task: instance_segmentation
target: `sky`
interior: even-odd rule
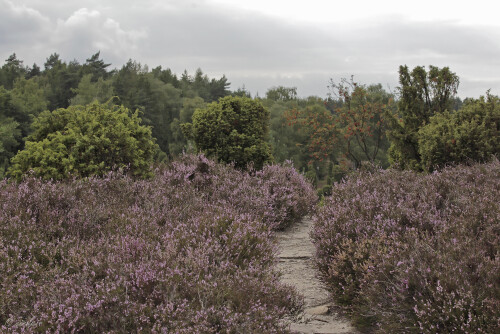
[[[380,83],[388,90],[397,91],[399,65],[448,67],[460,77],[459,96],[463,98],[484,95],[489,88],[492,94],[500,95],[500,24],[494,0],[456,1],[427,0],[411,1],[365,1],[309,0],[305,1],[281,0],[76,0],[0,0],[0,64],[14,52],[28,67],[35,63],[43,68],[43,63],[53,53],[58,53],[63,60],[70,61],[75,59],[81,63],[98,51],[105,62],[112,64],[111,68],[119,68],[130,59],[152,68],[159,66],[170,69],[179,75],[185,70],[193,74],[198,67],[211,78],[227,77],[233,91],[243,87],[254,95],[264,96],[269,88],[280,85],[297,88],[298,95],[304,97],[312,95],[326,98],[330,80],[337,82],[352,75],[355,81],[364,84]]]

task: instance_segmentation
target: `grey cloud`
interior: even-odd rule
[[[0,45],[2,45],[2,49],[9,47],[35,43],[40,38],[46,33],[50,24],[49,19],[44,16],[39,12],[31,8],[25,6],[14,4],[12,1],[0,0],[0,6],[2,9],[0,12]]]
[[[191,72],[199,67],[210,76],[226,75],[235,89],[244,85],[251,91],[263,95],[269,87],[277,85],[297,86],[300,95],[325,95],[329,78],[339,79],[354,74],[357,81],[365,83],[381,83],[393,88],[397,86],[399,65],[406,64],[411,67],[418,65],[448,66],[461,77],[460,96],[477,96],[491,87],[494,94],[500,94],[500,32],[495,28],[484,26],[464,26],[452,21],[436,21],[422,22],[408,21],[396,16],[377,17],[367,21],[322,26],[288,21],[256,13],[217,6],[206,0],[176,1],[154,1],[111,0],[105,2],[94,0],[56,2],[52,1],[26,0],[22,6],[0,0],[10,5],[0,15],[0,30],[2,43],[1,56],[5,58],[14,51],[40,64],[51,52],[59,52],[64,59],[83,61],[98,50],[106,61],[118,68],[130,58],[151,66],[163,65],[180,74],[185,69]],[[30,52],[33,45],[39,45],[36,53]]]
[[[82,8],[75,12],[65,20],[59,20],[51,38],[51,44],[57,46],[59,52],[64,55],[72,55],[78,58],[83,54],[87,56],[93,53],[93,50],[101,50],[105,54],[115,59],[119,59],[130,51],[134,51],[137,47],[137,42],[147,36],[144,32],[133,30],[126,31],[121,27],[119,22],[103,15],[99,11]]]

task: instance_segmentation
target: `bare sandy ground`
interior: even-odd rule
[[[296,318],[291,320],[290,328],[293,333],[302,334],[323,334],[346,333],[358,333],[351,325],[348,320],[338,315],[335,311],[335,305],[332,303],[327,291],[317,276],[316,268],[314,267],[313,258],[315,250],[309,236],[309,233],[312,226],[312,220],[306,218],[299,224],[293,226],[278,234],[278,238],[280,245],[279,263],[278,267],[282,274],[282,281],[287,284],[295,287],[305,298],[305,311]]]

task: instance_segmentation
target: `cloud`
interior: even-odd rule
[[[14,51],[20,58],[41,63],[53,52],[58,52],[64,60],[76,59],[81,62],[99,50],[105,61],[118,68],[130,58],[153,67],[161,65],[179,73],[186,69],[191,73],[198,67],[211,76],[227,76],[234,89],[245,85],[250,91],[264,94],[268,87],[279,85],[297,86],[299,95],[325,95],[329,77],[335,80],[353,75],[362,83],[381,83],[393,87],[397,86],[399,64],[411,67],[422,65],[448,66],[462,78],[459,91],[462,96],[476,96],[491,88],[494,95],[500,92],[500,46],[500,32],[496,26],[478,25],[468,26],[452,20],[436,20],[416,21],[394,14],[349,21],[334,21],[335,12],[329,22],[314,23],[267,15],[261,12],[245,10],[207,0],[186,0],[108,1],[88,0],[57,2],[59,1],[20,0],[15,4],[6,0],[0,0],[5,9],[0,14],[0,40],[2,44],[0,55],[5,59]]]
[[[47,33],[50,22],[48,18],[44,16],[38,11],[23,5],[15,5],[12,1],[0,0],[0,6],[2,9],[0,12],[0,45],[2,45],[2,49],[9,48],[16,49],[14,48],[29,44],[33,45]]]
[[[83,8],[77,9],[66,18],[49,18],[36,9],[25,5],[16,5],[9,1],[0,0],[0,4],[7,10],[0,12],[0,41],[3,53],[0,55],[5,58],[16,51],[20,59],[28,59],[28,64],[32,62],[43,63],[44,58],[55,52],[60,54],[65,59],[75,59],[82,61],[99,50],[110,62],[121,62],[124,56],[136,50],[139,40],[147,38],[145,31],[138,29],[123,29],[118,21],[104,15],[100,11]]]
[[[65,20],[58,20],[52,36],[50,40],[50,44],[57,48],[57,52],[62,54],[66,57],[71,56],[81,59],[82,55],[89,56],[99,50],[113,60],[121,60],[124,55],[137,49],[138,42],[142,39],[147,38],[146,32],[138,30],[124,30],[116,20],[102,15],[98,10],[90,10],[86,8],[81,8],[74,12],[70,17]]]

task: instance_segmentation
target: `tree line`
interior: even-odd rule
[[[65,115],[78,115],[85,118],[84,114],[103,109],[102,104],[107,104],[113,112],[129,113],[130,117],[140,117],[141,126],[149,127],[154,143],[153,161],[171,160],[185,151],[199,150],[242,168],[252,161],[258,168],[269,162],[292,160],[296,168],[307,174],[312,182],[319,180],[328,184],[341,178],[346,172],[360,168],[366,163],[424,171],[430,171],[448,163],[461,163],[470,160],[486,160],[499,152],[499,114],[498,97],[487,92],[483,98],[462,100],[456,96],[460,78],[448,68],[416,66],[413,70],[404,65],[399,68],[399,86],[394,92],[386,90],[381,84],[364,85],[351,78],[330,81],[328,98],[314,96],[299,98],[295,87],[271,87],[263,97],[252,97],[243,87],[231,92],[227,77],[210,78],[199,69],[192,76],[185,71],[180,76],[159,66],[150,70],[146,65],[130,60],[119,69],[109,70],[110,65],[103,60],[98,52],[81,64],[76,61],[64,62],[56,52],[47,58],[43,69],[37,66],[27,67],[13,53],[0,69],[0,176],[4,175],[17,153],[26,149],[26,143],[48,139],[39,134],[35,128],[51,128],[43,122],[53,122],[52,117],[68,120]],[[69,125],[65,124],[56,131],[63,132]],[[139,124],[136,120],[131,123],[137,131]],[[101,105],[88,108],[93,102]],[[60,109],[57,117],[50,115]],[[81,131],[82,126],[71,123]]]
[[[9,164],[9,160],[20,150],[24,148],[25,139],[32,133],[32,121],[45,110],[51,111],[78,105],[86,105],[94,101],[102,103],[112,100],[114,104],[123,106],[133,111],[140,110],[143,124],[151,126],[153,135],[161,150],[158,159],[172,158],[184,150],[187,143],[180,130],[180,123],[189,121],[194,110],[231,93],[228,88],[230,84],[225,76],[216,79],[210,78],[199,69],[192,76],[186,71],[179,76],[159,66],[150,70],[136,61],[130,60],[119,69],[109,69],[110,65],[103,60],[98,52],[81,64],[76,61],[64,62],[56,52],[47,58],[42,70],[36,63],[31,67],[24,66],[23,61],[17,58],[15,53],[8,58],[0,69],[0,170],[5,171]]]

